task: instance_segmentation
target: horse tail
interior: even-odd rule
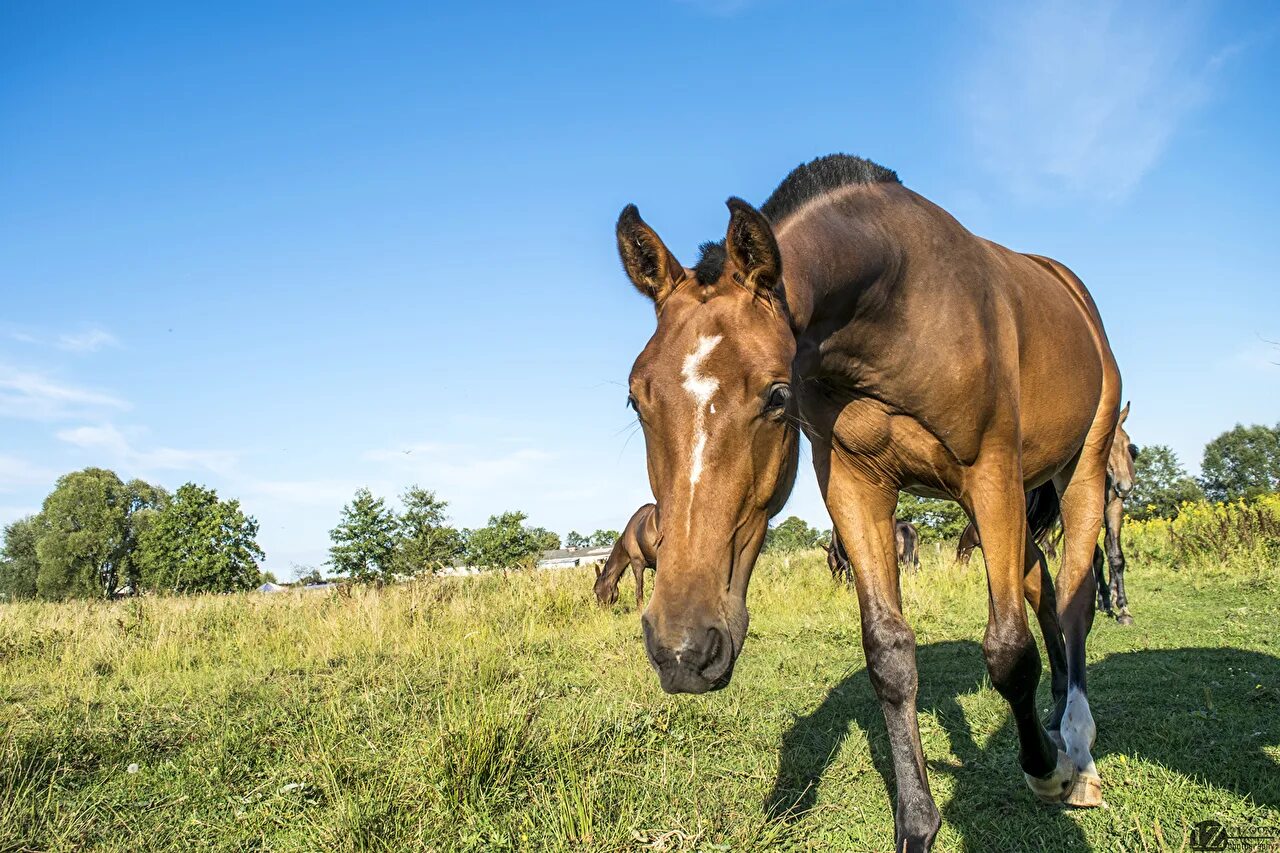
[[[1030,491],[1027,496],[1027,507],[1026,514],[1028,528],[1034,541],[1043,546],[1060,520],[1060,503],[1058,494],[1051,480]]]

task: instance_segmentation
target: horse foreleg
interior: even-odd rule
[[[1019,762],[1029,787],[1042,801],[1062,801],[1072,790],[1077,769],[1065,751],[1056,748],[1037,715],[1035,698],[1041,672],[1041,660],[1028,623],[1024,602],[1027,578],[1040,555],[1027,530],[1026,501],[1020,472],[1004,459],[997,459],[975,471],[970,497],[972,513],[980,525],[989,592],[989,617],[982,645],[992,685],[1008,701],[1019,736]],[[1028,544],[1035,550],[1028,560]]]
[[[1109,591],[1115,607],[1115,615],[1119,624],[1130,625],[1134,621],[1128,609],[1124,582],[1126,563],[1121,544],[1121,533],[1124,511],[1122,499],[1117,495],[1112,495],[1106,504],[1104,515],[1106,533],[1105,540],[1107,561],[1109,565],[1111,577]]]
[[[826,483],[825,498],[851,565],[862,616],[862,638],[869,676],[886,720],[896,782],[895,851],[928,852],[940,826],[940,816],[930,792],[919,731],[916,702],[918,684],[915,636],[902,615],[893,516],[898,492],[857,478],[857,474],[844,468],[818,480]]]

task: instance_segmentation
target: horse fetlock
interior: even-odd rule
[[[1037,798],[1044,802],[1061,802],[1067,799],[1073,790],[1077,775],[1077,767],[1067,752],[1059,749],[1057,755],[1057,763],[1054,770],[1046,777],[1041,778],[1023,773],[1028,785]]]

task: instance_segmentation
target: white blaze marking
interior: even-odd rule
[[[714,414],[714,407],[710,401],[720,384],[717,378],[702,374],[703,362],[721,341],[722,335],[700,337],[697,346],[684,360],[682,368],[683,387],[690,395],[696,404],[694,427],[694,436],[690,464],[690,484],[695,487],[700,478],[703,466],[703,457],[707,440],[706,421],[709,411]]]

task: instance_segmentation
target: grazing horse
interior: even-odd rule
[[[1121,544],[1121,532],[1124,516],[1124,501],[1132,492],[1135,482],[1135,463],[1139,450],[1131,441],[1123,425],[1129,413],[1127,402],[1120,414],[1108,462],[1104,512],[1106,563],[1109,567],[1111,579],[1108,586],[1102,554],[1095,554],[1094,563],[1099,609],[1115,618],[1120,625],[1132,625],[1134,620],[1129,611],[1124,579],[1126,564]]]
[[[917,529],[913,523],[895,519],[896,556],[898,565],[907,567],[912,571],[919,571],[919,535]],[[854,576],[852,566],[835,530],[832,530],[831,544],[822,546],[827,554],[828,567],[834,579],[848,582],[853,580]]]
[[[1019,735],[1019,762],[1030,787],[1042,799],[1092,807],[1101,804],[1101,785],[1091,751],[1096,731],[1086,694],[1085,645],[1094,614],[1092,555],[1102,516],[1106,463],[1119,411],[1120,376],[1096,307],[1081,281],[1064,265],[1045,257],[1020,254],[971,234],[945,211],[902,185],[894,172],[860,158],[834,154],[792,171],[760,209],[731,197],[725,241],[705,244],[694,268],[684,268],[632,204],[622,210],[615,231],[625,274],[654,305],[657,328],[631,368],[628,399],[643,429],[651,488],[662,510],[657,553],[662,569],[641,619],[646,652],[666,693],[701,693],[728,685],[748,631],[747,588],[771,518],[783,507],[795,480],[800,429],[809,437],[818,484],[854,571],[867,667],[885,717],[896,779],[895,842],[897,850],[928,851],[941,823],[930,791],[918,727],[915,638],[902,613],[893,516],[899,490],[958,501],[984,532],[989,616],[983,646],[991,682],[1010,705]],[[1055,705],[1047,731],[1035,708],[1042,663],[1023,608],[1024,596],[1037,614],[1050,662]],[[1066,557],[1055,588],[1035,539],[1061,511]]]
[[[657,506],[651,502],[640,507],[630,518],[602,567],[597,569],[594,590],[598,603],[602,605],[611,605],[617,601],[620,578],[629,565],[632,569],[636,584],[637,608],[644,605],[644,573],[646,568],[656,568],[657,560],[658,518]]]

